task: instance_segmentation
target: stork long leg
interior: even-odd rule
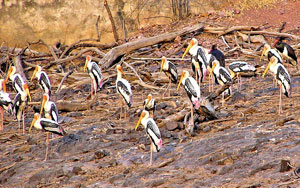
[[[91,100],[93,97],[93,88],[94,90],[93,85],[93,80],[91,78]]]
[[[121,120],[123,108],[123,100],[121,95],[120,94],[121,106],[120,115],[120,119],[118,120]]]
[[[191,120],[191,124],[194,128],[194,122],[193,109],[193,104],[191,102],[191,115],[190,122]]]
[[[170,93],[171,83],[171,79],[169,79],[168,94],[168,97],[170,97]]]
[[[153,143],[152,145],[152,140],[150,139],[151,144],[150,145],[150,161],[149,166],[152,166],[152,160],[153,154],[152,147]]]
[[[22,111],[22,116],[23,130],[23,134],[25,134],[25,106],[24,109]]]
[[[279,114],[283,113],[282,110],[282,86],[280,83],[280,93],[279,106]]]
[[[49,144],[49,132],[46,132],[46,138],[47,136],[46,141],[46,147],[45,160],[45,162],[48,158]]]
[[[0,106],[1,120],[1,125],[0,130],[3,130],[4,128],[3,124],[5,123],[3,123],[4,119],[3,117],[4,111],[2,107],[1,108]]]
[[[224,106],[225,98],[224,100],[225,96],[223,95],[225,95],[223,91],[222,96],[222,107],[224,107]]]
[[[124,115],[125,113],[124,119],[126,119],[127,115],[127,105],[125,103],[124,108]]]

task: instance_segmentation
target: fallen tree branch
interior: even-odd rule
[[[240,31],[245,34],[256,35],[268,35],[280,37],[284,37],[293,39],[297,41],[299,41],[300,39],[300,37],[298,36],[286,33],[273,32],[263,31]]]
[[[56,95],[58,93],[63,83],[67,77],[73,73],[73,69],[71,69],[63,78],[60,83],[59,86],[56,91]]]
[[[130,52],[146,46],[150,46],[161,42],[165,42],[173,40],[178,36],[185,35],[183,34],[194,32],[199,30],[203,31],[202,30],[204,26],[204,23],[200,23],[202,24],[198,24],[191,27],[187,27],[179,31],[168,33],[163,34],[147,38],[143,38],[143,39],[130,42],[124,44],[113,48],[106,54],[102,60],[105,66],[105,68],[108,68],[115,64],[117,59],[126,54]]]

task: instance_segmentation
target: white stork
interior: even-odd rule
[[[222,85],[224,85],[230,82],[232,82],[232,79],[229,72],[228,72],[226,68],[220,66],[220,64],[218,60],[214,60],[212,63],[212,67],[210,71],[210,75],[214,75],[216,83]],[[231,86],[227,91],[230,96],[231,94]],[[222,96],[223,96],[222,105],[224,105],[224,93],[223,91]]]
[[[149,94],[146,99],[145,99],[143,104],[144,108],[144,110],[149,111],[147,112],[152,112],[152,119],[154,116],[154,114],[156,106],[156,102],[154,98],[153,98],[151,94]]]
[[[277,82],[280,86],[280,91],[279,110],[279,114],[283,112],[282,109],[282,100],[281,93],[283,93],[288,97],[292,96],[291,95],[291,79],[289,74],[286,68],[280,63],[278,63],[278,59],[274,57],[271,57],[270,61],[266,69],[263,74],[263,78],[269,69],[273,72],[274,77],[277,81]]]
[[[34,72],[31,78],[31,81],[36,77],[39,83],[40,87],[43,91],[45,93],[49,95],[50,97],[51,93],[51,85],[50,80],[46,72],[42,71],[42,70],[41,66],[37,65],[35,68]]]
[[[91,96],[93,96],[93,90],[96,96],[96,94],[97,90],[102,88],[103,83],[103,79],[102,75],[101,70],[96,62],[92,61],[92,59],[90,55],[86,56],[86,60],[84,68],[85,73],[87,68],[88,72],[88,73],[91,78]]]
[[[203,47],[199,46],[198,45],[198,41],[196,38],[192,38],[192,39],[189,44],[182,57],[182,60],[187,53],[188,51],[191,56],[192,60],[192,68],[194,72],[196,75],[196,80],[198,80],[200,86],[200,82],[203,82],[203,78],[204,80],[207,73],[208,59],[209,50]],[[201,79],[200,76],[200,70],[201,72]]]
[[[189,76],[189,72],[185,70],[185,71],[182,72],[180,80],[178,85],[177,90],[179,89],[181,82],[191,102],[191,117],[195,117],[193,115],[194,108],[197,109],[200,107],[201,101],[201,96],[200,87],[197,83],[197,82],[194,78]],[[193,118],[191,118],[191,122],[193,126],[194,125]]]
[[[4,117],[4,110],[11,112],[13,103],[12,102],[8,93],[5,92],[6,88],[5,90],[5,82],[2,78],[0,81],[0,88],[1,86],[0,93],[0,109],[1,119],[1,123],[0,130],[3,130],[4,129],[3,125]],[[3,90],[1,89],[4,88]]]
[[[24,92],[23,87],[24,83],[25,83],[23,79],[20,74],[16,73],[16,69],[15,66],[10,66],[7,76],[5,80],[6,83],[8,80],[9,79],[14,83],[12,84],[15,91],[18,93]]]
[[[44,109],[45,117],[45,118],[53,120],[57,122],[58,122],[58,111],[57,107],[55,103],[51,101],[49,101],[49,95],[45,93],[43,96],[42,106],[41,107],[40,113],[41,115]]]
[[[28,86],[26,83],[24,83],[22,89],[25,92],[21,92],[16,95],[14,99],[13,110],[13,112],[15,116],[18,121],[19,129],[20,131],[21,125],[20,126],[21,117],[22,115],[23,127],[23,135],[25,132],[25,120],[24,122],[25,116],[24,118],[25,112],[25,106],[27,103],[29,97],[29,101],[31,101],[31,97]]]
[[[159,152],[162,147],[162,140],[160,132],[158,127],[153,119],[149,117],[149,112],[145,110],[143,110],[136,126],[135,129],[136,130],[141,123],[150,139],[151,144],[150,147],[150,162],[149,164],[151,167],[152,163],[152,152]]]
[[[30,127],[29,132],[30,133],[33,126],[37,129],[46,131],[47,138],[46,143],[47,148],[46,146],[45,160],[49,159],[48,158],[49,142],[49,132],[59,135],[64,136],[66,133],[62,127],[55,121],[49,119],[43,118],[42,119],[39,113],[35,113],[34,116],[33,120]]]
[[[167,76],[169,80],[169,84],[167,89],[166,92],[168,89],[169,93],[169,98],[170,96],[170,92],[171,82],[176,84],[178,79],[178,75],[176,67],[172,62],[168,61],[166,57],[164,56],[163,55],[161,62],[161,67],[160,72],[164,71]]]
[[[132,94],[131,87],[128,81],[127,80],[122,78],[122,73],[126,78],[126,76],[121,66],[122,65],[117,65],[116,70],[117,68],[117,72],[116,87],[117,91],[120,95],[121,103],[121,110],[120,119],[121,121],[122,110],[124,103],[123,105],[123,100],[125,101],[128,107],[131,107],[132,105]],[[125,117],[126,119],[126,109],[124,109]]]
[[[255,72],[256,70],[256,69],[253,65],[246,63],[248,62],[241,61],[237,61],[230,63],[228,66],[231,76],[233,79],[236,75],[239,83],[239,88],[241,87],[242,81],[240,74],[240,73],[244,73]]]

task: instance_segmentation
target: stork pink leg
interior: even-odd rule
[[[283,113],[282,112],[282,86],[280,83],[280,94],[279,107],[279,114]]]
[[[152,147],[153,143],[152,145],[152,140],[150,139],[151,144],[150,145],[150,161],[149,166],[152,166],[152,160],[153,154]]]
[[[93,84],[93,80],[91,80],[91,100],[93,97],[93,87],[94,89]]]
[[[47,161],[48,157],[49,145],[49,132],[46,132],[46,138],[47,136],[46,141],[46,148],[45,159],[43,160]]]
[[[22,121],[23,125],[23,134],[25,134],[25,106],[24,109],[22,111],[22,120],[23,122]]]
[[[1,125],[0,130],[3,130],[4,129],[4,125],[3,127],[4,121],[3,123],[4,119],[3,117],[4,111],[2,107],[0,107],[1,119]]]
[[[168,94],[168,97],[170,97],[170,93],[171,83],[171,79],[169,79]]]
[[[191,118],[190,119],[192,126],[194,126],[194,122],[193,109],[193,104],[191,102]]]
[[[120,96],[121,104],[120,117],[119,121],[120,120],[121,120],[123,108],[123,101],[122,96]]]

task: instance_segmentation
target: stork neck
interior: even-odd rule
[[[118,80],[122,78],[122,74],[121,71],[118,70],[117,73],[117,78]]]
[[[196,44],[194,45],[193,45],[189,51],[189,53],[193,56],[197,55],[198,47],[200,47]]]

